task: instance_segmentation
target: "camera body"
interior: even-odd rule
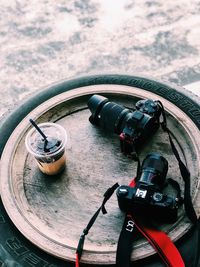
[[[151,153],[147,155],[142,164],[140,176],[134,187],[122,185],[118,188],[117,193],[118,203],[121,210],[128,213],[134,213],[161,221],[172,223],[176,221],[178,212],[179,203],[179,199],[176,197],[161,193],[165,184],[166,176],[168,169],[168,164],[167,160],[158,153]]]
[[[115,133],[119,135],[120,139],[121,151],[126,155],[134,157],[135,153],[135,149],[137,149],[138,145],[142,143],[147,139],[158,129],[159,125],[159,118],[161,114],[161,109],[158,103],[150,99],[145,100],[141,100],[136,103],[135,110],[132,110],[125,107],[114,102],[110,102],[107,98],[99,95],[93,95],[88,102],[88,106],[92,114],[89,119],[91,123],[104,129],[109,132]]]
[[[143,216],[144,215],[150,218],[153,218],[163,222],[170,223],[174,223],[177,219],[178,204],[176,198],[169,196],[158,191],[153,187],[145,185],[142,183],[138,182],[135,188],[123,185],[119,187],[117,191],[117,195],[119,207],[122,211],[129,213],[134,212],[132,213],[138,214]]]

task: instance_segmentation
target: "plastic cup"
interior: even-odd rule
[[[35,158],[38,166],[40,170],[44,173],[48,175],[55,175],[61,172],[65,168],[66,164],[66,154],[65,149],[67,141],[67,135],[66,131],[63,127],[58,124],[54,123],[42,123],[37,125],[42,132],[46,135],[47,139],[46,141],[41,134],[33,127],[28,133],[25,140],[26,147],[29,153],[31,153]]]

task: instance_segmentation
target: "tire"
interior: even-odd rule
[[[121,75],[95,75],[61,82],[48,87],[36,94],[22,104],[5,118],[0,122],[0,130],[2,134],[0,141],[0,156],[1,156],[7,141],[17,125],[34,109],[47,100],[66,91],[81,87],[92,85],[109,84],[123,85],[137,88],[152,92],[166,99],[181,109],[196,125],[200,130],[200,99],[189,92],[180,87],[148,78],[144,77]],[[67,266],[72,267],[75,263],[67,263],[54,257],[49,255],[33,245],[18,231],[9,218],[1,201],[0,206],[0,260],[1,266],[46,267]],[[194,262],[195,252],[199,251],[199,226],[196,227],[192,229],[182,238],[177,242],[177,246],[180,251],[187,266],[199,266]],[[160,261],[156,255],[137,262],[133,266],[156,267],[164,266]],[[194,251],[195,246],[196,247],[196,251]]]

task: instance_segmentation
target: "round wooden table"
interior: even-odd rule
[[[34,106],[29,99],[25,104],[27,111],[20,115],[20,121],[13,121],[17,113],[13,113],[2,124],[0,130],[5,132],[4,146],[1,144],[2,151],[1,160],[1,178],[0,182],[2,203],[10,219],[16,228],[12,235],[11,240],[19,241],[18,247],[25,248],[24,242],[30,242],[27,252],[21,255],[26,263],[28,253],[36,248],[40,254],[39,259],[43,260],[42,251],[45,251],[44,256],[46,262],[53,264],[55,259],[55,266],[60,266],[66,261],[72,263],[75,259],[75,252],[80,235],[93,214],[100,205],[105,191],[116,182],[127,185],[136,174],[137,164],[132,160],[124,156],[120,150],[119,137],[113,133],[107,133],[103,130],[92,125],[88,119],[91,114],[87,107],[87,101],[94,94],[99,94],[105,96],[110,100],[133,109],[138,99],[147,99],[160,100],[164,105],[167,115],[168,127],[172,130],[174,140],[182,159],[189,168],[191,175],[191,193],[195,209],[199,215],[200,205],[199,176],[200,166],[200,141],[199,134],[200,122],[199,117],[200,111],[199,100],[182,89],[147,78],[118,75],[99,76],[87,77],[54,85],[32,98]],[[69,138],[66,149],[67,163],[65,171],[55,177],[46,176],[40,172],[32,156],[26,151],[25,142],[26,135],[30,128],[29,117],[39,123],[50,121],[62,125],[67,131]],[[106,206],[108,214],[100,215],[86,238],[82,262],[91,265],[113,265],[115,262],[117,242],[124,219],[124,215],[118,207],[116,195],[114,194]],[[180,185],[183,193],[184,184],[181,177],[177,162],[171,150],[167,134],[160,128],[152,138],[146,141],[139,150],[140,160],[149,152],[159,152],[167,159],[169,166],[167,177],[175,179]],[[155,222],[158,228],[166,232],[174,242],[180,240],[190,231],[192,226],[182,206],[179,211],[177,223],[171,224],[160,224]],[[137,262],[152,255],[156,252],[144,238],[139,238],[133,244],[132,260]],[[5,244],[5,248],[13,259],[25,266],[19,256],[14,249],[10,252]],[[166,192],[173,195],[173,188],[167,186]],[[15,230],[20,236],[15,239]],[[7,128],[10,123],[14,129]],[[7,221],[6,215],[1,216]],[[24,237],[30,241],[24,241]]]

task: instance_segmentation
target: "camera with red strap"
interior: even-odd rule
[[[171,132],[167,126],[167,122],[164,107],[160,101],[148,101],[142,100],[138,105],[136,113],[127,110],[103,97],[94,96],[89,100],[88,105],[92,113],[90,118],[90,122],[103,128],[120,134],[121,149],[124,154],[131,154],[133,159],[138,162],[137,174],[135,179],[133,179],[129,185],[120,185],[117,183],[107,190],[101,205],[92,217],[80,237],[76,252],[76,267],[78,267],[83,251],[85,237],[96,220],[100,212],[106,214],[105,204],[117,188],[117,193],[119,208],[125,212],[125,220],[119,237],[116,255],[116,267],[131,267],[131,256],[135,232],[138,231],[144,236],[153,247],[167,267],[184,267],[185,264],[177,248],[168,236],[163,232],[157,229],[151,225],[145,216],[149,213],[157,220],[167,223],[172,223],[176,221],[178,208],[184,203],[185,210],[186,214],[192,223],[199,226],[199,221],[193,207],[190,192],[190,173],[183,162],[173,141]],[[162,190],[166,184],[166,179],[168,164],[165,158],[158,153],[151,153],[146,156],[141,167],[138,154],[134,148],[137,143],[138,138],[146,136],[146,129],[154,129],[153,132],[158,128],[158,123],[166,133],[167,133],[172,151],[177,161],[182,178],[184,182],[184,196],[182,199],[179,184],[175,181],[169,178],[167,181],[174,187],[177,192],[176,196],[163,194]],[[106,116],[109,112],[114,122],[109,124]],[[153,124],[149,124],[151,128],[147,128],[148,122],[152,120]],[[193,267],[198,267],[196,258]],[[162,113],[162,122],[160,122],[160,117]],[[146,116],[146,112],[151,112],[147,115]],[[112,115],[113,109],[115,111]],[[134,139],[132,137],[134,132]]]

